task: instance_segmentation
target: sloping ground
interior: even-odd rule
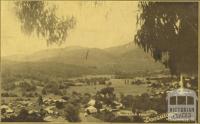
[[[53,49],[40,51],[30,55],[26,55],[19,56],[19,55],[7,57],[2,58],[2,64],[3,72],[4,74],[6,69],[10,69],[11,73],[13,71],[16,73],[23,71],[29,73],[29,71],[45,73],[50,73],[57,75],[70,75],[74,76],[82,74],[95,74],[93,73],[100,74],[114,74],[117,72],[135,73],[142,72],[152,72],[162,70],[164,70],[164,66],[158,62],[156,63],[149,54],[147,54],[141,49],[131,44],[128,44],[120,46],[104,49],[91,48],[77,47],[69,47],[57,49]]]

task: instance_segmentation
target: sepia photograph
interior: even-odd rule
[[[0,118],[1,122],[32,122],[39,123],[43,122],[78,123],[199,123],[198,107],[199,91],[198,78],[198,36],[200,36],[199,29],[199,2],[186,2],[132,1],[104,1],[96,0],[92,1],[38,0],[34,1],[24,0],[14,0],[8,1],[1,1],[1,34],[0,85],[0,110],[1,108]]]

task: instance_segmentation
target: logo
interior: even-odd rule
[[[195,121],[196,119],[196,110],[197,102],[196,104],[197,98],[196,93],[192,90],[184,88],[180,88],[172,91],[168,91],[167,95],[168,113],[168,121]]]

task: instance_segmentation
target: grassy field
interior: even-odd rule
[[[111,79],[108,81],[112,83],[111,84],[110,86],[114,88],[115,93],[118,95],[121,93],[123,93],[125,95],[136,95],[141,94],[149,91],[146,91],[151,88],[147,87],[147,84],[142,84],[138,85],[134,84],[131,84],[131,82],[133,79],[129,79],[129,82],[130,84],[125,84],[125,79]],[[103,88],[107,87],[107,85],[102,85],[96,84],[98,85],[91,85],[75,86],[70,86],[70,87],[66,89],[67,93],[71,93],[75,91],[75,92],[82,93],[80,94],[88,93],[92,95],[97,94],[95,93]],[[17,87],[13,90],[11,90],[7,91],[2,89],[2,92],[8,92],[13,93],[19,96],[21,96],[22,92],[22,89],[19,87]],[[40,95],[43,88],[44,87],[39,86],[38,85],[36,91]],[[49,93],[47,96],[50,95]]]
[[[115,92],[118,96],[121,92],[122,93],[126,95],[136,95],[141,94],[147,92],[148,88],[146,84],[136,85],[128,84],[130,85],[125,85],[124,83],[124,79],[113,79],[109,80],[112,82],[111,88],[112,86],[115,90]],[[66,90],[69,92],[73,92],[73,91],[81,93],[87,93],[94,94],[101,89],[107,87],[106,85],[89,85],[91,86],[85,85],[87,86],[72,86],[68,89]]]

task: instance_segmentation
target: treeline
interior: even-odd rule
[[[7,62],[2,62],[2,81],[6,83],[26,78],[36,80],[42,81],[46,81],[48,79],[60,79],[64,80],[69,78],[72,77],[78,77],[83,75],[84,74],[93,74],[95,71],[95,69],[87,67],[73,65],[69,65],[61,63],[51,62],[15,62],[5,61]]]
[[[78,82],[79,82],[89,85],[97,85],[95,84],[105,85],[108,80],[109,82],[110,78],[104,77],[93,77],[91,78],[82,78],[75,80]]]

